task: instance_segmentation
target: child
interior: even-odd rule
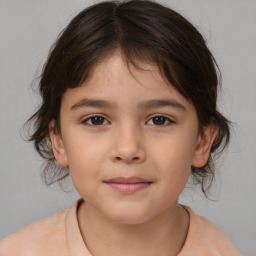
[[[206,185],[213,177],[213,156],[225,148],[229,140],[229,122],[216,108],[218,84],[217,66],[200,33],[184,18],[172,10],[154,2],[134,0],[136,1],[111,1],[99,3],[84,10],[74,18],[58,39],[52,50],[44,67],[40,82],[40,90],[42,97],[41,107],[28,121],[34,121],[35,132],[31,137],[38,152],[46,161],[44,171],[49,184],[63,179],[70,175],[74,185],[81,197],[71,209],[61,211],[51,216],[31,224],[0,242],[0,256],[14,255],[99,256],[177,255],[182,256],[241,255],[222,231],[205,218],[196,215],[189,207],[178,204],[178,198],[185,186],[190,173],[200,185],[206,194]]]

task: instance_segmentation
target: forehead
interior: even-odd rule
[[[164,78],[161,74],[157,65],[157,64],[147,62],[143,61],[136,61],[136,67],[128,61],[123,56],[118,50],[107,58],[102,61],[96,65],[94,67],[90,73],[89,79],[84,84],[86,87],[90,82],[90,80],[96,81],[100,81],[101,85],[103,79],[105,84],[109,81],[120,81],[120,88],[126,79],[130,81],[134,80],[143,86],[151,87],[149,86],[154,84],[152,82],[157,82],[159,86],[167,87],[166,89],[170,88],[170,85],[167,86],[167,83]],[[153,89],[153,87],[150,88]]]
[[[190,104],[171,84],[166,81],[159,70],[158,66],[155,64],[147,62],[137,62],[138,68],[128,63],[118,51],[96,65],[92,70],[88,79],[79,87],[72,89],[68,89],[63,98],[64,101],[68,101],[68,105],[78,101],[82,98],[86,96],[86,98],[90,97],[95,98],[118,102],[121,104],[125,104],[129,101],[137,101],[159,99],[167,99],[168,97],[188,107]]]
[[[154,75],[156,79],[163,80],[163,78],[159,71],[158,65],[155,63],[149,61],[141,60],[133,60],[134,64],[136,64],[136,67],[128,60],[126,58],[119,50],[116,50],[116,51],[100,62],[95,67],[93,70],[95,74],[100,72],[104,72],[115,71],[118,69],[123,71],[125,73],[129,73],[140,72],[144,74],[150,73]]]

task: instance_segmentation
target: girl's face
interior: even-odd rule
[[[185,186],[190,172],[191,165],[198,166],[204,165],[208,158],[210,145],[214,136],[214,129],[206,128],[204,134],[198,134],[198,121],[194,106],[187,100],[172,86],[164,81],[155,65],[140,63],[144,71],[133,68],[129,71],[120,54],[117,52],[96,66],[89,80],[80,87],[67,90],[63,97],[60,112],[61,136],[50,132],[54,153],[57,161],[63,167],[69,166],[70,173],[75,187],[85,201],[87,206],[104,216],[120,223],[142,223],[155,217],[167,210],[176,208],[178,197]]]

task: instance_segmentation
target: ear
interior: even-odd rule
[[[217,125],[213,124],[210,125],[205,127],[204,127],[202,132],[198,137],[196,147],[192,161],[192,164],[190,164],[194,167],[202,167],[207,163],[212,145],[217,134],[218,129]]]
[[[68,167],[68,164],[66,151],[63,143],[62,138],[60,133],[56,131],[55,126],[55,122],[56,121],[52,120],[49,125],[49,134],[52,146],[53,153],[56,160],[61,167]]]

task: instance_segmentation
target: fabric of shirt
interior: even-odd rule
[[[0,256],[92,256],[84,242],[79,227],[77,215],[77,210],[80,204],[83,200],[79,199],[71,209],[60,211],[48,217],[35,222],[15,233],[10,235],[0,242]],[[189,206],[182,206],[189,212],[190,218],[190,222],[187,237],[184,245],[178,256],[241,256],[244,255],[236,249],[224,232],[208,220],[203,217],[196,215]]]

